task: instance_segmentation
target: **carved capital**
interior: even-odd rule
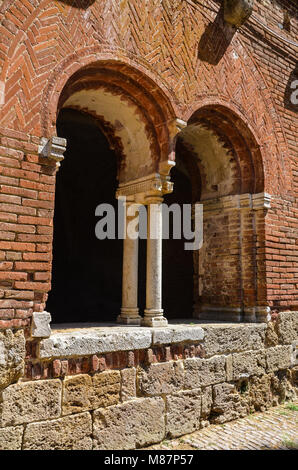
[[[118,199],[122,197],[130,198],[139,203],[147,203],[147,197],[153,197],[162,198],[163,195],[169,193],[173,191],[173,184],[167,174],[175,163],[171,161],[169,166],[166,170],[166,165],[162,166],[163,174],[155,173],[157,174],[152,174],[147,177],[138,179],[127,183],[120,184],[116,193],[116,198]]]

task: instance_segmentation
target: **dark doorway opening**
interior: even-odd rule
[[[176,319],[191,318],[193,314],[194,282],[194,270],[193,251],[185,250],[185,240],[182,238],[177,240],[172,238],[173,219],[170,214],[170,240],[163,240],[163,306],[166,318],[171,319]],[[171,180],[174,184],[174,191],[170,194],[166,196],[164,202],[169,206],[173,204],[179,204],[181,211],[181,232],[183,235],[183,228],[182,224],[183,216],[183,204],[192,204],[193,200],[191,179],[187,168],[177,152],[176,155],[176,165],[171,171]]]
[[[121,304],[122,260],[123,240],[98,240],[95,235],[95,226],[99,219],[95,214],[96,207],[102,203],[112,204],[116,211],[117,203],[115,196],[117,185],[117,159],[114,151],[110,149],[107,139],[101,131],[95,119],[88,115],[72,109],[63,109],[59,115],[57,123],[58,136],[67,138],[67,149],[65,157],[57,174],[54,226],[52,284],[46,308],[52,315],[53,323],[86,322],[115,321],[120,312]]]

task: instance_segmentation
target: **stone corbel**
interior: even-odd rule
[[[159,171],[162,183],[162,188],[163,194],[168,194],[172,192],[173,192],[173,184],[170,180],[170,173],[171,169],[175,166],[175,162],[171,160],[167,160],[159,163]]]
[[[187,122],[184,121],[180,119],[176,118],[168,123],[168,127],[170,138],[170,139],[174,139],[178,133],[179,133],[187,126]]]
[[[42,136],[38,150],[39,154],[44,157],[55,161],[58,168],[61,162],[64,158],[64,153],[66,150],[67,140],[64,138],[54,136],[48,139]]]

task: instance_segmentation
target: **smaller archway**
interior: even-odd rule
[[[201,319],[241,321],[255,321],[258,314],[266,304],[266,297],[261,287],[264,281],[264,256],[262,252],[262,239],[264,223],[264,206],[258,203],[263,196],[264,184],[262,159],[259,145],[250,129],[237,114],[221,105],[203,106],[191,116],[185,128],[178,134],[176,146],[177,162],[180,158],[188,169],[188,185],[191,185],[192,203],[199,203],[204,205],[204,241],[202,249],[193,254],[193,315]],[[188,268],[189,278],[192,268]]]

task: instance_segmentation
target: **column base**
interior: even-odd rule
[[[163,327],[168,326],[168,321],[163,315],[163,309],[158,310],[150,309],[148,310],[144,310],[144,317],[142,320],[142,326],[155,327]]]
[[[137,308],[123,308],[121,309],[121,313],[117,318],[117,323],[122,324],[131,325],[135,325],[140,326],[141,324],[142,318],[139,314],[139,309]]]

